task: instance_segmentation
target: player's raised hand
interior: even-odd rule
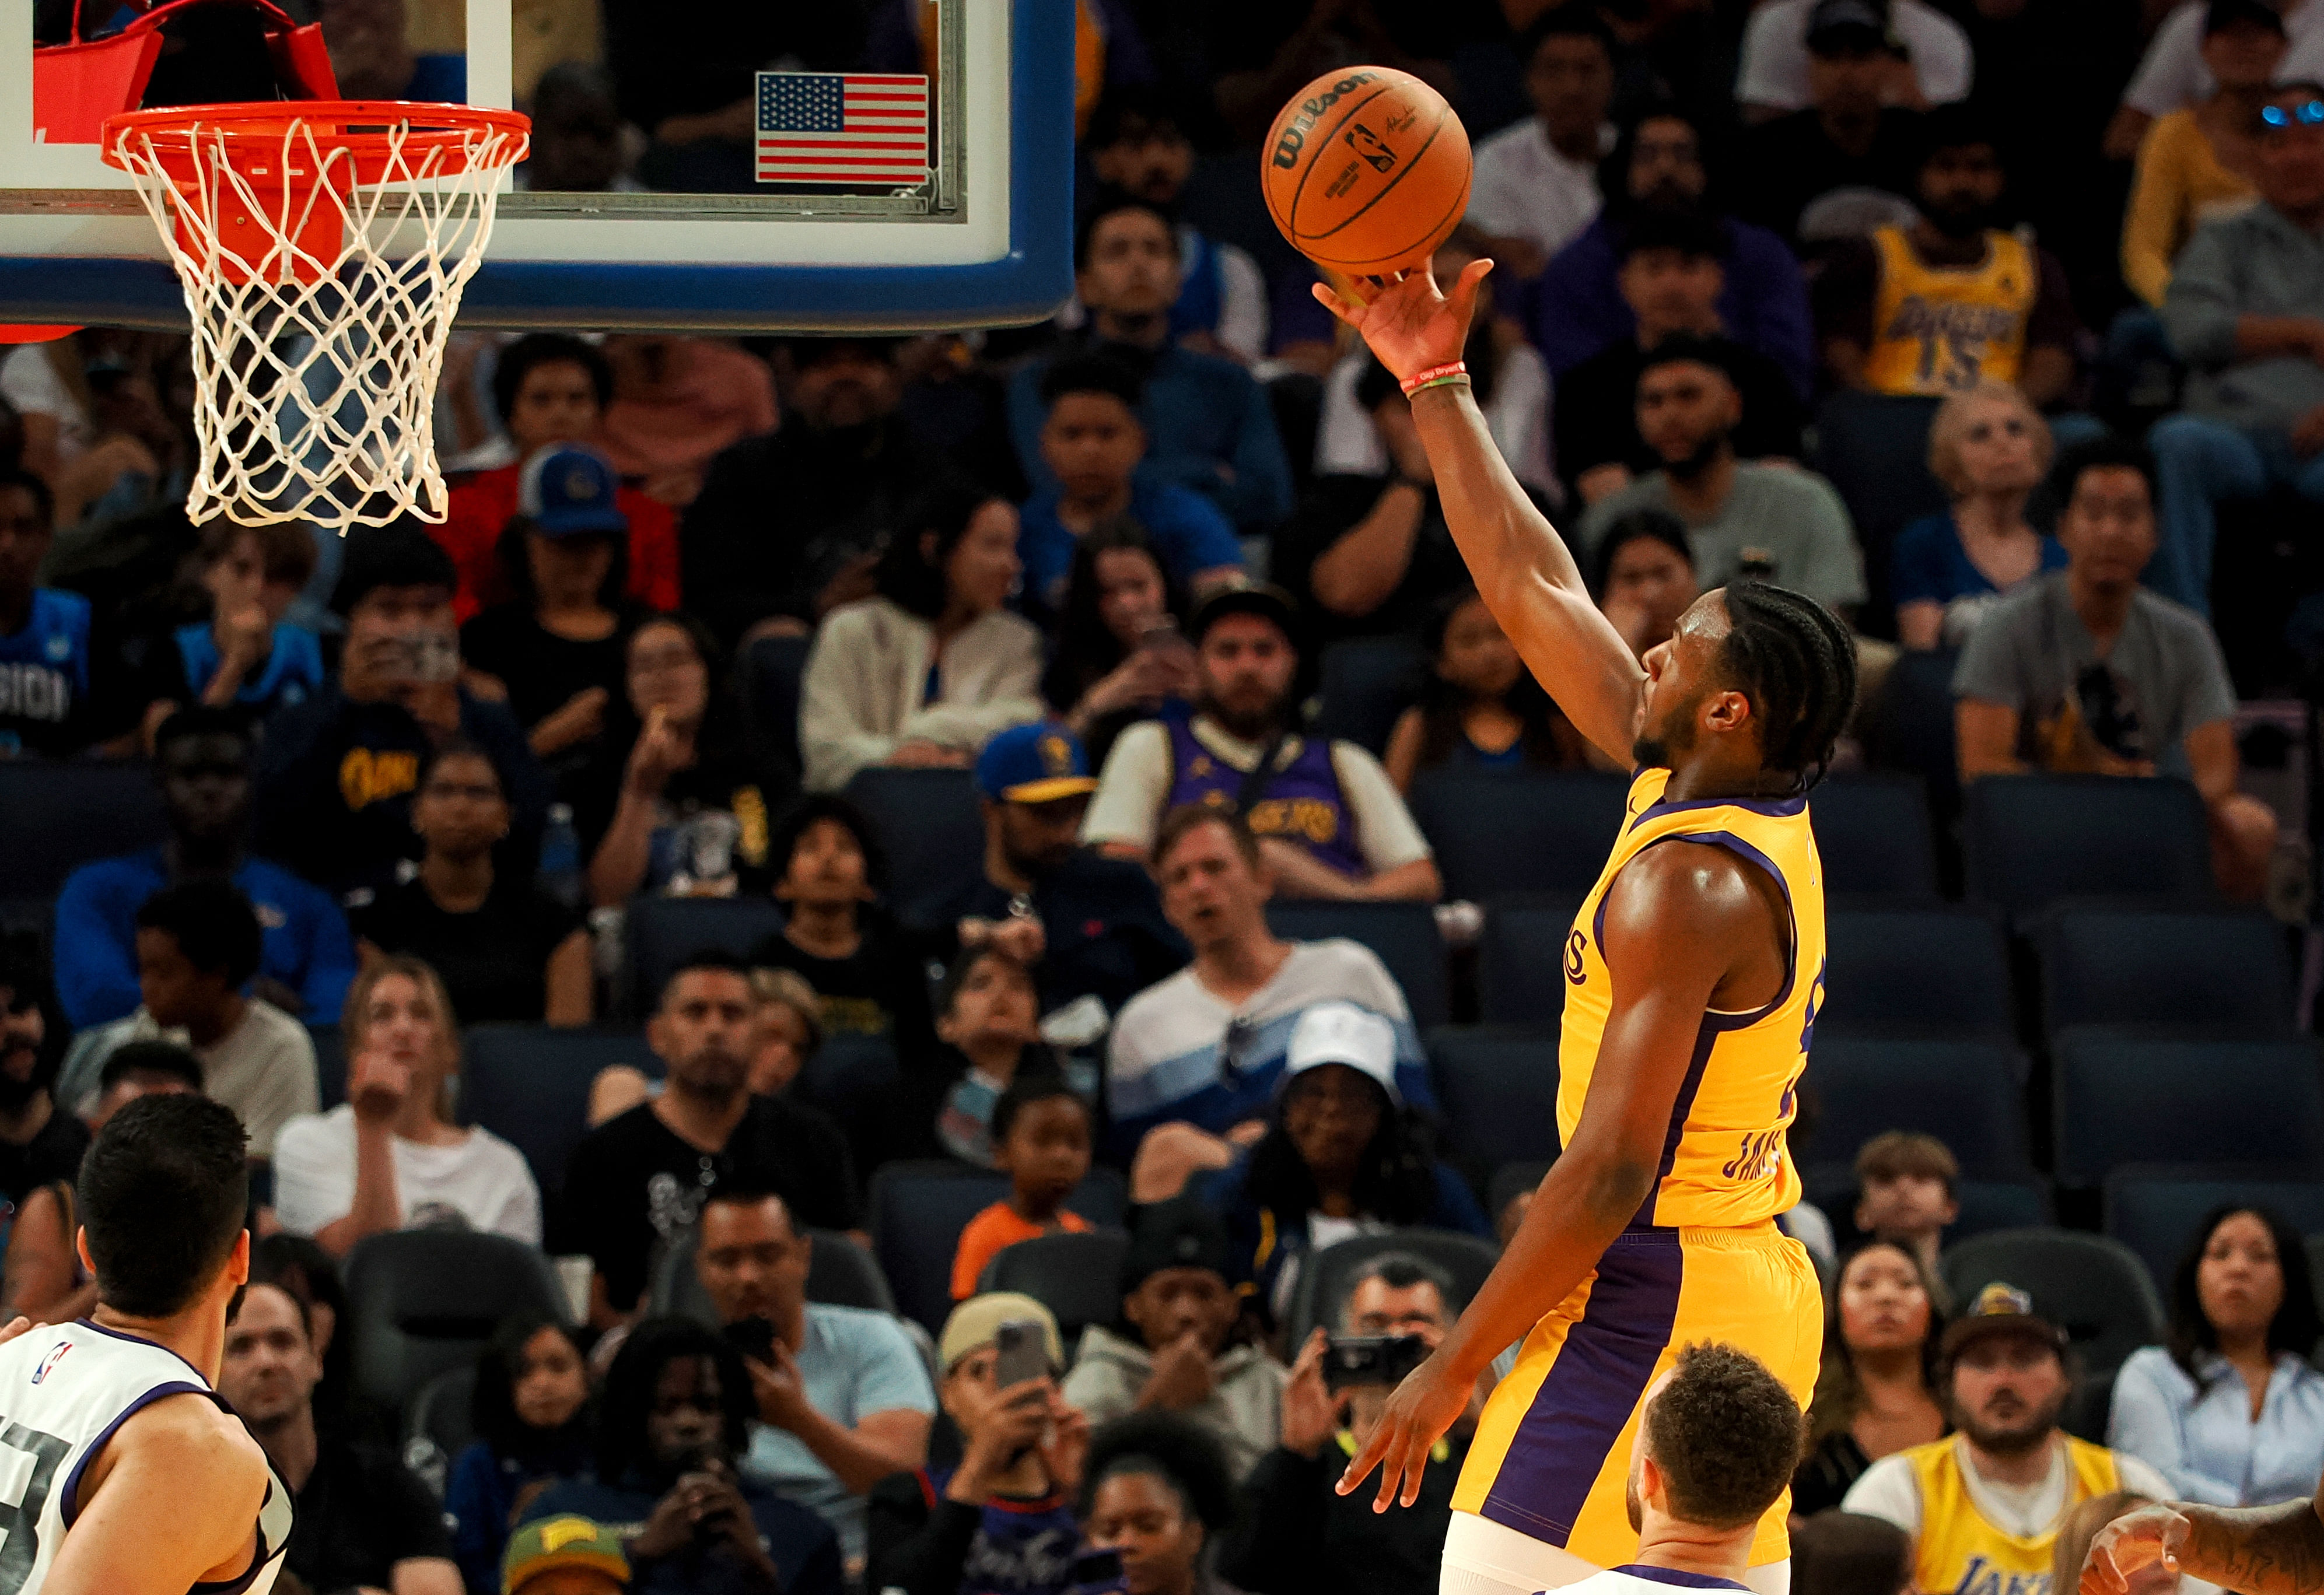
[[[1352,299],[1320,282],[1314,287],[1314,297],[1343,322],[1355,328],[1390,373],[1402,381],[1414,373],[1461,360],[1481,282],[1494,267],[1489,258],[1470,262],[1447,294],[1443,293],[1426,264],[1384,287],[1370,290],[1350,282],[1346,287],[1360,298]]]
[[[2126,1595],[2132,1572],[2159,1561],[2168,1571],[2178,1571],[2177,1554],[2191,1528],[2188,1518],[2169,1505],[2151,1505],[2112,1520],[2093,1537],[2080,1576],[2080,1595]]]
[[[1394,1502],[1409,1507],[1416,1500],[1431,1450],[1466,1408],[1471,1396],[1470,1381],[1455,1376],[1440,1348],[1406,1378],[1389,1396],[1376,1428],[1348,1466],[1334,1489],[1342,1496],[1355,1493],[1376,1465],[1383,1471],[1373,1509],[1382,1513]]]

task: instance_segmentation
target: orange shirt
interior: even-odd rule
[[[455,600],[456,618],[463,623],[481,610],[512,596],[497,554],[497,542],[510,518],[517,513],[520,464],[481,473],[450,488],[446,521],[425,529],[453,559],[460,579]],[[615,503],[630,521],[627,595],[660,613],[680,607],[680,567],[676,517],[672,510],[625,484],[617,489]]]
[[[1062,1209],[1052,1222],[1046,1224],[1021,1218],[1004,1199],[992,1204],[975,1216],[962,1231],[953,1269],[952,1294],[954,1300],[964,1300],[977,1294],[979,1279],[986,1265],[1001,1249],[1018,1242],[1050,1233],[1089,1231],[1093,1226],[1079,1215]]]

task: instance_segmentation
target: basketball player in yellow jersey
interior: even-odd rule
[[[1472,1384],[1503,1350],[1523,1339],[1518,1362],[1486,1406],[1455,1496],[1441,1575],[1442,1595],[1527,1595],[1634,1561],[1638,1538],[1625,1501],[1631,1442],[1644,1393],[1687,1341],[1729,1341],[1766,1363],[1805,1406],[1816,1372],[1822,1323],[1817,1283],[1805,1251],[1773,1223],[1800,1194],[1784,1140],[1822,987],[1823,894],[1806,800],[1853,704],[1854,652],[1841,622],[1803,595],[1748,582],[1703,595],[1641,666],[1596,607],[1565,545],[1526,500],[1503,463],[1463,379],[1429,374],[1458,363],[1486,261],[1465,270],[1447,300],[1424,270],[1359,305],[1318,292],[1412,391],[1412,414],[1434,469],[1445,518],[1486,602],[1540,680],[1592,743],[1636,769],[1625,825],[1564,945],[1565,1003],[1557,1112],[1563,1152],[1493,1273],[1439,1349],[1400,1386],[1338,1487],[1349,1493],[1380,1467],[1377,1508],[1416,1499],[1429,1449],[1464,1409]],[[1788,1589],[1787,1492],[1761,1521],[1749,1557],[1760,1595]]]

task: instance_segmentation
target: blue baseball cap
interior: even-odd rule
[[[614,502],[620,481],[613,465],[603,454],[583,445],[564,443],[542,447],[525,461],[519,480],[518,512],[545,535],[553,538],[589,534],[625,534],[629,529],[628,518]]]
[[[996,735],[986,743],[973,771],[977,787],[988,799],[1023,804],[1041,804],[1091,793],[1098,784],[1090,773],[1086,753],[1079,738],[1060,723],[1045,721],[1013,727]]]

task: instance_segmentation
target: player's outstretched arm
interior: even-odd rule
[[[246,1571],[256,1546],[254,1527],[271,1483],[263,1452],[239,1424],[202,1396],[165,1397],[135,1414],[115,1433],[81,1479],[77,1517],[47,1576],[44,1595],[181,1595],[196,1583],[233,1581]]]
[[[2258,1508],[2226,1508],[2181,1503],[2150,1506],[2112,1521],[2094,1537],[2080,1577],[2080,1595],[2126,1595],[2130,1573],[2159,1561],[2184,1575],[2252,1595],[2309,1595],[2324,1587],[2324,1485],[2314,1500]]]
[[[1543,686],[1582,733],[1626,769],[1629,766],[1644,672],[1627,645],[1597,607],[1564,541],[1533,506],[1503,460],[1466,385],[1422,389],[1411,403],[1414,419],[1429,457],[1444,517],[1481,596]],[[1364,337],[1376,355],[1400,380],[1461,359],[1480,286],[1493,263],[1471,262],[1446,297],[1425,267],[1357,305],[1318,283],[1316,297]]]

